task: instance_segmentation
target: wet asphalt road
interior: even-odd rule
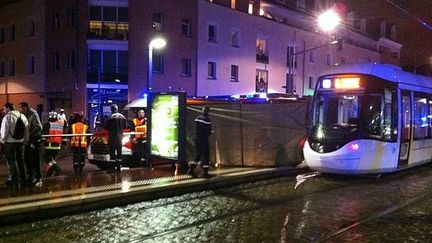
[[[432,237],[432,166],[428,165],[402,172],[378,177],[349,177],[309,174],[250,183],[214,191],[206,191],[119,207],[95,211],[87,213],[14,226],[0,228],[0,242],[429,242]]]

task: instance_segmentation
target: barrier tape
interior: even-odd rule
[[[42,138],[47,137],[66,137],[83,136],[95,136],[93,135],[100,136],[108,136],[108,134],[97,134],[88,133],[84,134],[58,134],[46,135],[42,135]],[[122,134],[128,136],[131,135],[141,135],[146,134],[143,132],[127,132],[125,133]]]

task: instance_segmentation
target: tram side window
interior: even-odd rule
[[[383,115],[382,112],[382,96],[380,95],[369,95],[363,97],[364,113],[365,131],[367,136],[380,139],[382,134],[382,127],[383,129],[382,122]]]
[[[402,142],[406,142],[409,141],[410,137],[410,132],[411,112],[411,107],[410,109],[411,104],[410,99],[410,95],[407,93],[402,95],[402,106],[401,110],[402,114]]]
[[[429,129],[429,135],[430,139],[432,136],[432,96],[429,96],[428,102],[429,106],[429,113],[428,117]]]
[[[384,122],[383,137],[385,141],[396,141],[397,135],[397,98],[396,90],[394,89],[386,89],[388,88],[384,89]]]
[[[423,94],[417,93],[415,93],[414,100],[414,139],[418,140],[419,139],[424,139],[428,137],[428,131],[429,123],[428,125],[429,106],[427,100],[427,96]]]

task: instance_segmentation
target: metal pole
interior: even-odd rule
[[[147,89],[147,93],[151,91],[152,72],[152,59],[153,47],[150,43],[149,45],[148,62],[148,76],[146,88]]]
[[[98,69],[98,110],[100,117],[102,117],[101,100],[101,71],[102,73],[101,68],[102,68],[99,64]]]

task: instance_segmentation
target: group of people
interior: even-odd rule
[[[39,115],[32,107],[31,109],[26,101],[19,103],[17,108],[11,103],[5,103],[0,113],[0,142],[9,170],[9,176],[5,185],[16,188],[34,185],[38,186],[42,185],[42,176],[40,160],[40,150],[42,144],[45,151],[45,158],[48,165],[47,169],[46,176],[57,175],[61,172],[60,168],[56,162],[56,156],[64,143],[62,135],[67,131],[72,134],[82,134],[82,136],[70,136],[70,143],[73,153],[73,165],[76,174],[80,175],[84,166],[87,138],[84,134],[88,133],[88,126],[83,123],[83,116],[79,113],[74,113],[74,115],[68,123],[64,114],[53,111],[49,112],[47,121],[43,125]],[[42,135],[48,135],[43,138]]]
[[[42,176],[39,153],[42,143],[45,150],[45,160],[48,166],[46,176],[58,175],[62,172],[56,161],[56,157],[64,142],[64,133],[69,133],[70,146],[73,153],[73,168],[77,176],[81,175],[84,167],[89,135],[89,126],[85,123],[83,113],[74,112],[67,122],[63,109],[60,113],[53,111],[49,112],[47,122],[42,124],[39,114],[24,101],[18,104],[18,109],[11,103],[6,103],[0,111],[0,145],[5,156],[9,170],[9,177],[5,184],[11,187],[18,187],[34,185],[40,186],[42,182]],[[131,138],[135,145],[133,152],[134,159],[145,160],[145,146],[147,129],[146,124],[145,114],[143,109],[138,110],[134,119],[128,124],[126,117],[119,112],[117,105],[113,104],[111,108],[112,114],[103,126],[108,132],[109,149],[110,157],[114,162],[116,171],[120,171],[122,166],[122,145],[123,131],[128,127],[132,127],[132,131],[137,132]],[[194,170],[200,160],[203,168],[204,177],[208,177],[209,161],[209,148],[208,137],[212,133],[208,107],[204,107],[202,114],[195,119],[196,127],[196,138],[195,143],[197,150],[196,158],[190,165],[189,174],[196,177]],[[42,135],[46,135],[42,140]]]

